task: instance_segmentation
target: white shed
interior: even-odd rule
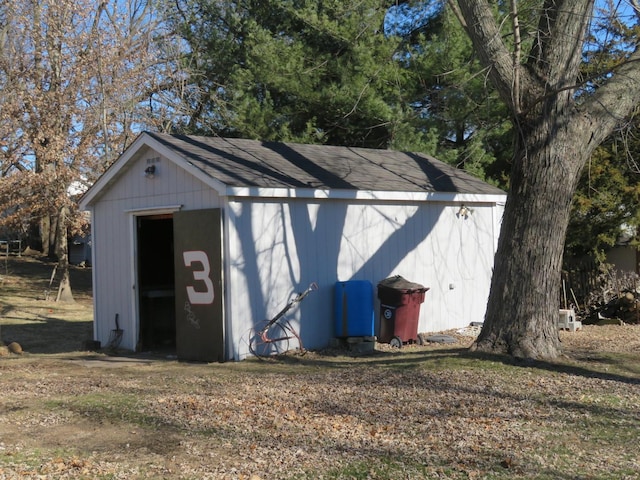
[[[333,304],[335,282],[367,279],[372,285],[395,274],[430,288],[420,309],[419,332],[435,332],[483,321],[506,193],[425,154],[356,148],[262,142],[249,140],[143,133],[81,199],[81,208],[92,211],[92,257],[94,290],[94,338],[106,345],[118,319],[123,333],[120,347],[133,350],[176,347],[179,358],[204,361],[242,359],[249,355],[248,336],[253,325],[276,314],[293,296],[315,281],[319,286],[289,316],[307,349],[325,348],[334,335]]]

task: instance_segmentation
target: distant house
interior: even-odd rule
[[[69,262],[73,265],[91,265],[91,234],[86,235],[77,235],[69,238],[68,242]]]
[[[333,336],[333,291],[337,281],[368,280],[373,284],[397,274],[430,288],[420,311],[419,332],[431,332],[460,327],[483,320],[506,193],[427,155],[384,150],[265,142],[246,140],[142,133],[117,161],[83,196],[80,207],[91,211],[95,315],[95,339],[105,344],[115,326],[116,314],[123,333],[121,347],[133,350],[175,345],[180,359],[209,360],[244,359],[249,353],[247,337],[253,325],[276,314],[292,296],[314,281],[321,287],[289,315],[307,348],[323,348]]]
[[[84,219],[86,226],[81,233],[69,236],[68,241],[68,248],[69,262],[74,265],[89,265],[91,262],[91,242],[90,225],[91,221],[89,212],[84,212]],[[72,200],[77,201],[88,189],[85,177],[81,181],[73,181],[66,192]]]

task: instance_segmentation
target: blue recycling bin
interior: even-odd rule
[[[374,295],[372,283],[366,280],[349,280],[351,281],[337,282],[335,286],[334,307],[335,337],[342,337],[374,336]]]

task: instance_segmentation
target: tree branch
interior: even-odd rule
[[[520,99],[521,98],[520,91],[520,77],[521,67],[520,63],[521,55],[521,39],[518,14],[517,4],[516,0],[511,0],[511,8],[512,22],[514,34],[513,68],[514,72],[513,79],[513,94],[512,94],[514,110],[517,116],[521,110]]]
[[[536,38],[529,57],[528,64],[546,91],[563,90],[567,85],[576,83],[576,74],[582,61],[583,49],[587,28],[593,12],[594,0],[545,0],[538,25]]]
[[[463,16],[457,3],[453,1],[451,1],[447,3],[451,8],[455,16],[458,20],[465,31],[467,31],[467,26],[466,21]]]
[[[622,121],[631,113],[638,103],[637,99],[640,97],[640,47],[636,45],[636,49],[626,62],[620,65],[615,71],[610,79],[588,98],[581,107],[581,111],[590,119],[597,119],[602,122],[600,128],[594,132],[592,142],[601,143],[616,125]]]
[[[640,19],[640,2],[637,0],[630,0],[630,3],[637,17]]]
[[[498,25],[493,16],[492,10],[487,0],[457,0],[459,12],[466,21],[466,29],[482,64],[490,68],[489,74],[500,96],[513,111],[518,112],[512,94],[514,83],[513,55],[502,40]]]

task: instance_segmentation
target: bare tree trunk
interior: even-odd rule
[[[570,205],[585,157],[584,146],[573,133],[566,121],[564,125],[556,118],[541,121],[531,133],[524,133],[521,146],[511,174],[511,187],[506,205],[498,248],[495,259],[491,290],[483,329],[474,346],[475,350],[494,353],[502,353],[525,358],[553,358],[560,354],[560,344],[558,334],[559,300],[563,247],[570,214]]]
[[[67,217],[68,211],[67,207],[63,207],[60,211],[57,223],[56,248],[56,252],[58,257],[58,271],[61,277],[56,301],[67,302],[73,302],[74,300],[72,292],[69,271],[68,245],[67,234]]]
[[[620,65],[602,64],[601,80],[596,89],[582,88],[578,103],[576,90],[584,86],[580,68],[586,32],[593,12],[595,0],[544,0],[538,13],[538,26],[528,53],[521,50],[518,2],[511,0],[509,12],[514,44],[505,43],[504,27],[509,19],[501,17],[490,0],[458,0],[450,4],[469,36],[480,61],[487,68],[488,76],[502,99],[511,110],[518,137],[510,180],[511,184],[495,259],[490,294],[483,328],[473,348],[480,351],[530,358],[554,358],[561,352],[558,334],[559,302],[563,248],[570,212],[570,205],[580,172],[594,150],[623,118],[637,108],[640,91],[640,48],[630,49],[628,59]]]
[[[43,256],[53,258],[57,251],[56,245],[58,233],[58,216],[46,215],[39,220],[39,227],[41,246]]]
[[[39,228],[41,248],[42,252],[44,256],[48,257],[50,253],[50,238],[51,224],[49,216],[43,216],[39,223]]]

